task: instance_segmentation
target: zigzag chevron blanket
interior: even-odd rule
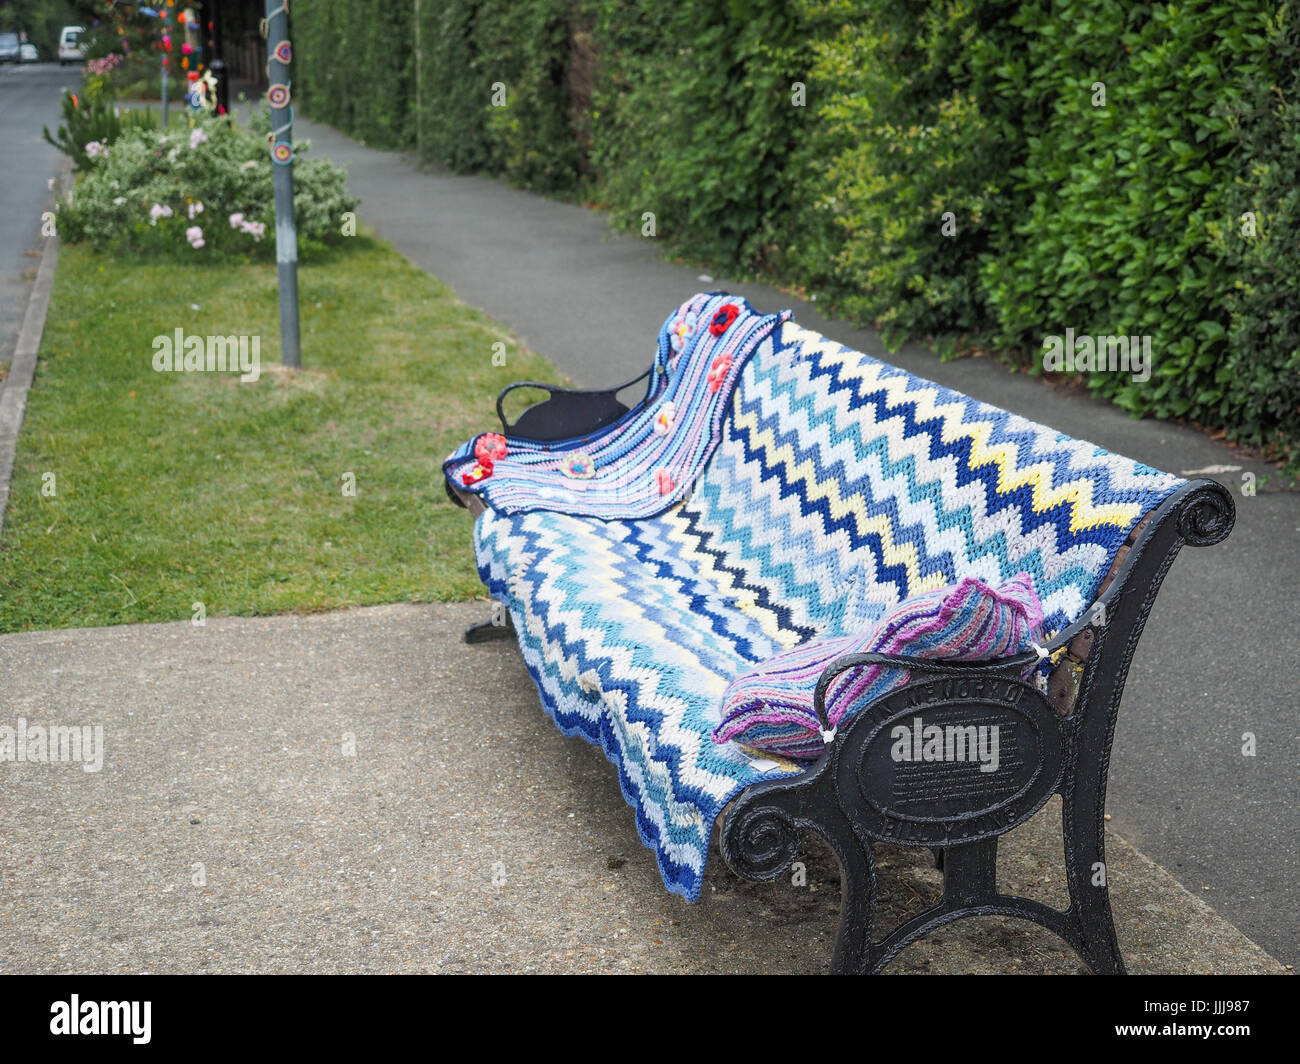
[[[478,570],[490,593],[509,607],[544,708],[562,730],[598,744],[615,765],[643,841],[655,851],[666,887],[693,900],[698,898],[713,825],[727,801],[757,780],[803,771],[793,763],[755,758],[731,743],[712,742],[724,689],[735,675],[806,639],[862,632],[906,597],[972,576],[992,585],[1024,572],[1042,602],[1049,636],[1082,614],[1132,527],[1180,486],[1183,481],[924,380],[798,326],[785,315],[758,315],[740,298],[699,295],[671,315],[660,333],[656,380],[643,405],[589,439],[546,445],[508,438],[489,475],[474,483],[488,507],[474,525]],[[475,465],[475,440],[450,457],[443,469],[458,487]],[[721,335],[703,332],[726,303],[737,309]],[[668,401],[675,405],[665,431],[654,431]],[[657,472],[666,464],[674,486],[662,492]],[[578,454],[577,477],[561,471]]]

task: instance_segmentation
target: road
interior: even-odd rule
[[[12,356],[38,260],[31,253],[40,244],[41,214],[52,206],[49,179],[67,167],[67,158],[43,140],[42,125],[56,130],[60,114],[59,101],[61,89],[79,84],[80,69],[44,63],[21,65],[0,65],[0,174],[0,365],[8,362]]]

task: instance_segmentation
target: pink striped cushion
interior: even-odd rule
[[[813,704],[813,691],[822,672],[833,660],[851,653],[876,652],[939,659],[972,660],[1001,657],[1023,652],[1042,637],[1043,611],[1029,575],[1021,572],[994,589],[974,578],[908,598],[886,615],[867,636],[854,635],[810,641],[777,655],[731,681],[723,697],[722,720],[711,735],[716,743],[735,742],[751,750],[797,759],[816,759],[825,748]],[[909,681],[911,672],[895,667],[874,665],[845,672],[831,684],[826,703],[827,716],[835,727],[850,713]]]

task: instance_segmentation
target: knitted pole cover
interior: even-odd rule
[[[656,375],[646,402],[591,438],[546,445],[512,438],[469,441],[443,467],[457,488],[469,474],[488,507],[475,523],[474,542],[480,575],[490,592],[511,610],[523,655],[547,712],[562,730],[598,744],[615,765],[644,842],[655,851],[666,887],[693,900],[698,897],[714,821],[728,801],[753,782],[803,771],[795,762],[756,756],[733,742],[714,743],[724,691],[733,678],[810,639],[861,636],[907,598],[973,577],[993,588],[1023,573],[1041,604],[1047,637],[1084,613],[1129,531],[1183,481],[924,380],[772,315],[758,316],[739,298],[699,295],[670,316],[661,333]]]

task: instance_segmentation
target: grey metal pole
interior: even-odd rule
[[[266,0],[266,30],[269,86],[267,96],[271,111],[271,147],[276,224],[276,255],[278,272],[282,362],[287,367],[298,369],[301,365],[298,290],[297,279],[297,253],[292,164],[292,112],[289,75],[292,51],[288,33],[288,0]]]
[[[161,127],[165,134],[168,123],[169,91],[169,75],[170,53],[164,50],[161,65]],[[164,15],[162,20],[163,26],[162,35],[165,39],[170,33],[166,16]]]

